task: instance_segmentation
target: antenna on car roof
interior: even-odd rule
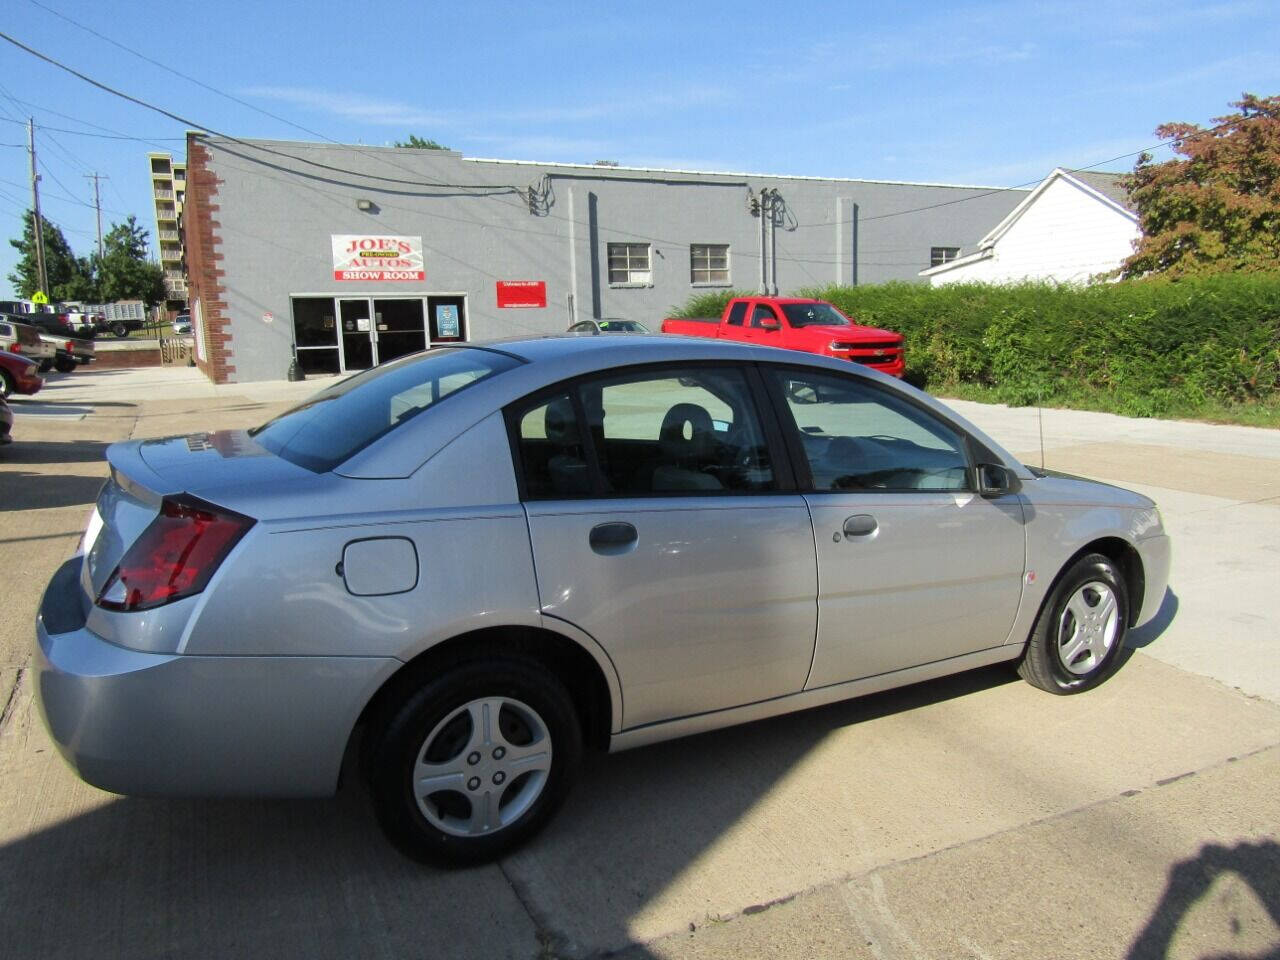
[[[1042,471],[1045,467],[1044,438],[1043,425],[1043,387],[1038,388],[1038,402],[1037,407],[1039,434],[1041,464],[1040,464]]]

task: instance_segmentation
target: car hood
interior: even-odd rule
[[[1043,504],[1056,503],[1149,509],[1156,505],[1152,499],[1134,491],[1104,482],[1037,467],[1029,468],[1034,480],[1024,485],[1024,491],[1032,495],[1035,502]]]
[[[862,325],[848,326],[826,325],[805,325],[807,326],[793,328],[799,333],[825,340],[839,340],[849,342],[856,342],[889,340],[897,342],[902,340],[901,334],[891,331]]]

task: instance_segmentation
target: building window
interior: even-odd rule
[[[650,263],[650,245],[646,243],[610,243],[607,245],[609,282],[613,284],[649,284],[653,281]]]
[[[957,259],[960,251],[960,247],[944,247],[937,246],[931,247],[930,260],[930,267],[935,267]]]
[[[730,284],[729,268],[729,246],[725,244],[694,244],[690,246],[691,284]]]

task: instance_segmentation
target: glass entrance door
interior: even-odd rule
[[[427,344],[422,298],[414,299],[375,299],[373,303],[375,333],[378,363],[384,363],[394,358],[425,349]]]
[[[340,300],[341,335],[343,351],[344,369],[350,371],[365,369],[375,365],[373,333],[368,298]]]

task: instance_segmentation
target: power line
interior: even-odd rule
[[[199,129],[251,149],[332,172],[400,185],[423,187],[441,187],[453,189],[500,189],[521,193],[521,188],[508,184],[495,185],[487,184],[453,184],[416,180],[406,180],[355,171],[322,163],[250,142],[205,125],[109,86],[27,45],[5,33],[0,32],[0,38],[39,59],[66,72],[99,89],[180,123],[189,128]]]
[[[230,101],[250,109],[310,135],[332,143],[339,143],[325,135],[272,113],[251,103],[227,93],[148,56],[111,38],[36,0],[29,0],[32,4],[86,32],[138,58]]]

